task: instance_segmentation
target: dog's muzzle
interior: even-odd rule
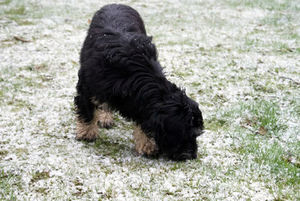
[[[183,161],[187,160],[196,159],[197,157],[197,153],[192,153],[186,152],[188,153],[184,152],[179,154],[174,154],[172,158],[174,160],[179,161]]]

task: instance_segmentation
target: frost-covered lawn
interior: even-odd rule
[[[75,141],[75,120],[73,106],[77,76],[79,53],[89,22],[94,12],[108,1],[84,0],[80,1],[70,0],[0,0],[0,200],[219,200],[300,200],[300,14],[300,2],[296,0],[214,0],[185,0],[121,1],[138,9],[144,20],[148,33],[153,36],[159,52],[159,58],[168,78],[179,85],[186,88],[187,93],[198,102],[205,118],[206,132],[198,138],[199,149],[197,160],[180,163],[159,159],[149,159],[137,155],[133,150],[132,133],[132,125],[115,114],[116,126],[109,130],[99,130],[100,139],[93,144]]]

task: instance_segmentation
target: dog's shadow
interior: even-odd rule
[[[128,160],[138,161],[141,163],[163,163],[167,165],[168,164],[179,163],[183,163],[186,161],[173,161],[168,158],[167,155],[162,154],[148,155],[144,154],[144,155],[139,154],[135,149],[133,139],[128,135],[126,136],[127,140],[126,141],[123,137],[120,141],[119,137],[118,139],[110,134],[107,134],[107,132],[99,132],[99,136],[96,141],[92,143],[86,142],[85,142],[87,146],[92,147],[94,148],[95,154],[99,156],[116,160],[121,160],[125,158]],[[115,129],[119,131],[121,130],[117,129]],[[112,130],[114,129],[109,129]],[[124,133],[126,132],[125,130]]]
[[[92,143],[88,142],[84,142],[86,146],[91,147],[94,149],[95,154],[101,157],[109,158],[114,159],[119,159],[130,158],[134,160],[139,160],[140,162],[144,162],[149,163],[147,162],[172,163],[181,163],[185,161],[178,161],[176,162],[169,159],[166,155],[158,153],[154,155],[142,155],[137,152],[134,146],[133,131],[134,127],[132,123],[124,121],[125,120],[117,115],[114,118],[116,124],[111,128],[107,129],[108,128],[99,128],[98,138]]]
[[[132,135],[133,129],[125,129],[132,127],[127,125],[126,124],[125,128],[122,126],[118,126],[108,129],[99,128],[98,138],[93,142],[83,142],[86,146],[93,149],[96,155],[99,155],[99,157],[107,157],[113,159],[124,159],[122,158],[142,159],[148,161],[150,160],[157,161],[157,159],[162,158],[167,161],[167,158],[159,156],[158,154],[149,156],[150,155],[141,155],[135,150]]]
[[[123,132],[119,130],[121,129],[113,129],[107,130],[100,129],[97,140],[93,143],[94,148],[95,146],[95,151],[104,156],[119,157],[121,157],[124,153],[129,152],[131,152],[133,148],[132,148],[130,136],[124,134],[122,138],[121,138],[114,136],[114,133],[119,132]]]

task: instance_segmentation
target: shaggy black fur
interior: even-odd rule
[[[197,103],[186,96],[185,92],[169,81],[165,77],[162,68],[157,60],[157,54],[155,45],[151,41],[152,38],[147,36],[143,21],[137,11],[126,5],[113,4],[105,6],[95,13],[82,48],[80,60],[81,67],[78,74],[79,78],[77,86],[77,94],[75,101],[78,117],[88,123],[93,119],[95,107],[91,100],[93,98],[102,103],[107,103],[112,110],[119,111],[121,115],[135,122],[140,125],[144,133],[150,137],[154,138],[160,153],[166,154],[170,159],[177,160],[193,159],[197,157],[197,148],[196,137],[202,133],[203,129],[203,121],[201,112],[198,107]]]

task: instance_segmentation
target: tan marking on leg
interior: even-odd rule
[[[143,132],[139,126],[136,126],[133,133],[134,138],[135,146],[136,151],[140,154],[144,154],[151,155],[156,153],[157,151],[157,147],[153,138],[148,138],[144,132]]]
[[[96,106],[99,113],[98,114],[99,126],[103,128],[108,128],[112,127],[114,123],[113,122],[113,116],[110,109],[109,108],[108,104],[106,103],[101,104],[95,97],[92,97],[91,100],[92,103]]]
[[[113,122],[113,116],[107,104],[105,103],[103,104],[102,104],[99,110],[99,124],[101,127],[108,128],[112,127],[114,123]]]
[[[76,140],[95,141],[98,136],[98,126],[97,124],[99,120],[99,111],[97,110],[95,110],[94,115],[94,117],[91,122],[87,123],[86,123],[79,119],[77,121],[77,131]]]

